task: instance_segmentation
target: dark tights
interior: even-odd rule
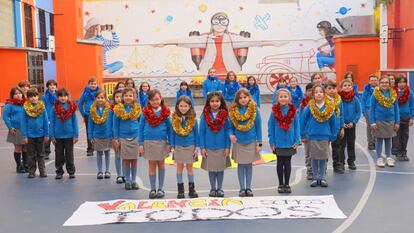
[[[277,173],[279,181],[279,185],[289,185],[290,176],[291,172],[291,156],[278,156],[277,161]]]

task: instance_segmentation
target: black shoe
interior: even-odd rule
[[[55,180],[56,178],[58,180],[63,178],[63,175],[61,174],[56,174]]]
[[[119,184],[125,183],[124,179],[122,178],[124,177],[118,176],[116,179],[116,183]]]
[[[72,179],[76,178],[75,174],[69,174],[69,179]]]
[[[25,173],[25,170],[23,166],[21,165],[17,165],[16,168],[16,173]]]
[[[28,176],[29,179],[35,178],[35,174],[33,173],[29,173]]]
[[[50,158],[49,159],[49,154],[45,154],[44,156],[44,160],[49,160]]]
[[[372,144],[368,146],[368,150],[375,150],[376,148],[375,149],[375,144]]]
[[[178,191],[177,197],[178,199],[182,199],[186,197],[185,196],[184,183],[177,183],[177,187]]]
[[[138,184],[134,182],[134,184],[133,182],[131,186],[132,190],[138,190],[139,188]]]
[[[127,190],[131,190],[132,188],[132,187],[131,183],[126,182],[125,185],[125,189]]]
[[[40,177],[42,178],[46,178],[47,177],[47,173],[45,172],[40,172]]]
[[[319,183],[320,181],[320,186],[323,187],[328,187],[328,182],[327,184],[326,180],[320,180]]]
[[[284,193],[285,189],[284,191],[284,185],[279,185],[277,190],[279,194],[280,193]]]
[[[239,197],[246,197],[246,190],[245,189],[241,189],[239,192]]]
[[[247,190],[246,188],[246,196],[249,197],[253,197],[254,196],[252,191],[249,187]]]
[[[291,193],[292,191],[290,186],[289,185],[285,185],[284,188],[284,193]]]
[[[165,196],[165,192],[161,189],[158,189],[156,196],[158,198],[163,198]]]
[[[319,184],[320,183],[316,180],[312,180],[311,185],[310,183],[310,187],[317,187]]]
[[[406,161],[404,162],[410,161],[410,160],[407,155],[403,155],[402,158],[401,162],[402,161]]]
[[[150,191],[149,196],[150,199],[154,199],[157,198],[157,193],[155,189],[154,189]]]
[[[344,169],[338,167],[334,167],[333,172],[334,170],[334,173],[340,174],[344,174]]]
[[[98,172],[97,175],[97,179],[101,180],[102,178],[103,180],[103,173],[102,172]]]
[[[109,179],[111,177],[111,173],[107,171],[108,172],[105,172],[104,178],[107,179]]]
[[[89,156],[93,156],[93,151],[88,151],[86,155],[89,157]]]
[[[198,194],[195,189],[195,185],[194,182],[189,182],[189,192],[188,194],[190,198],[198,198]]]
[[[217,195],[217,191],[215,189],[211,189],[209,195],[209,197],[216,197]]]
[[[307,180],[313,180],[313,176],[312,173],[308,173],[306,177]]]
[[[348,164],[348,168],[351,170],[356,170],[357,168],[354,162],[349,162]]]
[[[220,198],[224,197],[224,191],[220,189],[221,190],[217,190],[216,195],[216,197],[220,197]]]

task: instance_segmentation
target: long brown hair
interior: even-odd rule
[[[241,95],[243,94],[249,97],[250,101],[251,101],[255,102],[254,101],[249,91],[245,88],[240,88],[236,93],[234,100],[234,102],[233,102],[231,107],[236,106],[236,107],[240,107],[240,105],[239,100]]]
[[[157,89],[151,89],[153,90],[149,90],[148,93],[148,101],[147,106],[151,106],[152,105],[148,102],[152,99],[157,95],[159,95],[161,98],[161,106],[163,106],[164,105],[165,107],[164,98],[162,98],[161,92]]]
[[[10,94],[10,99],[14,99],[13,98],[16,93],[16,92],[20,92],[22,94],[22,98],[24,98],[24,93],[22,89],[20,87],[16,86],[12,88],[11,87]]]
[[[196,113],[193,106],[191,101],[189,97],[187,96],[180,96],[177,101],[175,107],[175,113],[179,116],[181,117],[184,116],[188,118],[191,118],[196,116]],[[190,107],[186,114],[182,114],[178,107],[181,102],[187,103]]]
[[[208,107],[210,107],[210,100],[214,97],[218,97],[220,101],[220,109],[224,109],[227,110],[227,108],[226,103],[222,94],[218,91],[213,91],[215,92],[211,92],[207,95],[207,99],[205,104],[204,109]]]

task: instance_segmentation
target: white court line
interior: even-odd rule
[[[384,171],[376,170],[377,173],[393,174],[406,175],[414,175],[414,172],[406,172],[390,171]],[[370,170],[363,169],[359,169],[355,171],[366,172],[370,172]]]
[[[375,184],[376,176],[376,171],[375,164],[369,152],[358,143],[355,143],[358,148],[362,151],[368,160],[370,167],[370,174],[369,181],[366,187],[364,192],[361,197],[358,203],[354,209],[351,214],[333,233],[341,233],[345,231],[358,217],[364,208],[372,192],[373,188]]]

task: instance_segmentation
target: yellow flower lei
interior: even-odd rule
[[[379,87],[375,87],[374,89],[374,93],[373,94],[377,101],[383,106],[387,108],[389,108],[393,105],[397,98],[397,95],[394,89],[390,88],[390,98],[385,97],[380,91],[380,89]]]
[[[238,109],[238,105],[232,105],[232,106],[229,111],[229,115],[230,119],[234,125],[237,130],[245,132],[251,129],[252,126],[256,119],[256,114],[257,116],[256,109],[256,104],[252,101],[250,101],[248,105],[247,110],[245,114],[241,115]],[[243,121],[248,120],[249,118],[249,120],[246,125],[241,125],[240,126],[239,121]]]
[[[178,114],[174,112],[172,115],[172,124],[174,132],[181,136],[186,136],[190,134],[190,133],[193,129],[195,125],[195,117],[192,117],[188,119],[184,128],[182,126],[182,122],[183,118],[178,115]]]
[[[114,111],[115,115],[123,120],[135,120],[139,118],[141,114],[141,107],[138,103],[134,102],[132,110],[128,113],[126,113],[125,110],[124,105],[119,103],[114,106]]]
[[[340,109],[341,97],[337,92],[334,97],[335,110],[337,115],[338,118],[340,115]]]
[[[96,124],[102,124],[106,122],[109,110],[110,110],[110,104],[107,102],[106,102],[104,107],[104,111],[102,115],[103,116],[99,116],[97,112],[97,108],[96,103],[95,101],[91,106],[90,110],[90,114],[92,121]]]
[[[30,117],[34,117],[35,118],[42,114],[45,108],[45,106],[44,104],[40,99],[36,105],[33,105],[29,102],[31,101],[26,101],[23,106],[25,111]]]
[[[335,111],[335,105],[333,101],[329,100],[329,98],[325,98],[325,109],[321,112],[317,106],[316,107],[316,103],[314,99],[311,99],[309,102],[310,111],[313,116],[318,122],[322,123],[328,120],[332,116]]]

